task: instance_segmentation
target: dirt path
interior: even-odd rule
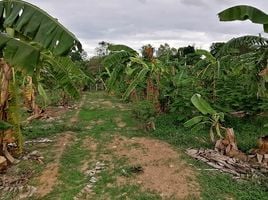
[[[181,159],[181,155],[166,143],[158,140],[146,138],[128,138],[119,136],[114,138],[113,142],[111,143],[110,148],[117,156],[127,158],[131,166],[140,168],[141,172],[133,178],[119,177],[118,180],[119,184],[123,184],[136,183],[148,190],[157,192],[161,197],[165,198],[185,199],[191,197],[197,198],[199,195],[199,186],[195,180],[195,174],[191,168]]]
[[[68,146],[71,146],[75,138],[75,133],[73,132],[64,132],[66,133],[61,133],[56,139],[56,144],[55,144],[53,149],[55,154],[53,162],[47,165],[42,173],[37,179],[39,183],[37,188],[36,195],[40,198],[44,197],[45,196],[51,192],[57,183],[58,181],[59,170],[60,164],[60,159],[62,156],[65,150]],[[70,119],[70,123],[73,124],[77,122],[78,121],[78,117],[80,110],[83,106],[85,102],[86,96],[84,94],[80,102],[77,110],[74,115]]]
[[[99,140],[95,140],[89,136],[83,141],[83,147],[88,149],[91,153],[91,159],[84,161],[81,170],[85,173],[90,172],[95,173],[92,167],[95,163],[100,161],[107,164],[106,171],[110,173],[110,176],[115,178],[115,182],[105,184],[106,189],[110,187],[124,188],[130,185],[137,185],[144,192],[149,191],[159,195],[163,199],[199,199],[200,193],[200,188],[195,177],[195,173],[192,169],[182,158],[181,153],[173,148],[168,144],[159,140],[141,137],[124,137],[125,133],[136,127],[130,127],[123,115],[120,115],[120,111],[124,112],[128,110],[127,106],[120,103],[102,99],[96,99],[92,100],[88,99],[86,104],[91,104],[96,109],[107,110],[107,114],[112,109],[116,110],[115,116],[111,118],[95,119],[88,122],[89,132],[94,132],[94,127],[96,129],[105,127],[105,123],[110,120],[115,124],[117,130],[121,130],[121,133],[116,133],[109,141],[104,144]],[[99,196],[94,196],[94,184],[89,183],[84,187],[76,197],[76,199],[107,199],[120,198],[122,197],[112,197],[105,193]],[[113,173],[123,167],[119,175]],[[128,193],[123,193],[127,196],[121,199],[128,199]],[[101,179],[98,175],[93,175],[94,178]],[[125,160],[125,162],[119,165],[120,160]],[[107,134],[104,130],[98,134]],[[97,123],[99,121],[102,123]]]
[[[54,187],[57,183],[59,172],[60,163],[60,159],[66,147],[70,146],[72,142],[74,139],[74,133],[70,132],[67,132],[62,134],[57,137],[56,141],[57,141],[53,148],[55,154],[53,162],[47,165],[41,175],[37,178],[38,182],[39,183],[37,188],[36,195],[37,197],[41,198],[48,194],[52,191]]]
[[[41,172],[33,179],[35,191],[33,195],[36,199],[70,199],[79,200],[96,199],[100,200],[115,199],[130,200],[151,199],[175,200],[188,199],[200,199],[200,187],[196,180],[196,174],[192,168],[183,160],[181,152],[175,149],[170,145],[162,141],[146,137],[146,134],[138,128],[139,124],[133,119],[129,106],[114,98],[108,97],[104,94],[85,94],[82,98],[77,110],[71,118],[67,118],[68,121],[63,122],[67,129],[74,125],[81,128],[74,132],[70,131],[64,131],[52,137],[56,144],[40,146],[33,146],[33,150],[41,150],[44,154],[45,160],[47,163]],[[36,164],[37,170],[38,172],[38,164]],[[135,137],[131,136],[134,133]]]
[[[74,124],[75,123],[78,121],[78,117],[80,110],[83,106],[85,102],[86,98],[86,95],[83,95],[81,100],[78,106],[77,110],[74,115],[70,120],[70,123]]]

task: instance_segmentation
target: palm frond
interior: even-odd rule
[[[48,104],[49,100],[49,98],[44,88],[41,83],[38,83],[37,88],[37,90],[39,94],[42,98],[44,102],[44,103],[45,108]]]
[[[74,98],[78,98],[80,96],[79,91],[79,86],[78,82],[82,80],[87,78],[87,77],[81,70],[77,68],[70,58],[66,57],[53,57],[45,56],[44,59],[44,65],[57,84],[58,87],[63,89],[66,92],[72,97]]]
[[[113,68],[118,67],[116,66],[120,63],[124,63],[128,61],[129,61],[129,59],[131,55],[131,54],[125,51],[117,51],[119,52],[114,52],[108,55],[102,62],[103,65],[108,68]]]
[[[268,43],[268,40],[265,38],[259,36],[247,35],[248,36],[244,36],[236,38],[231,39],[231,40],[224,44],[217,54],[216,57],[222,56],[227,54],[231,52],[237,53],[239,52],[238,49],[242,47],[252,48],[257,49],[261,47],[267,47]]]
[[[141,59],[137,57],[132,57],[130,58],[131,64],[137,64],[142,66],[143,67],[148,69],[149,68],[146,62]]]
[[[118,64],[116,68],[114,68],[112,72],[111,71],[110,76],[107,82],[107,89],[110,91],[114,89],[116,85],[116,83],[119,78],[119,77],[121,74],[123,67],[123,65],[122,64]]]

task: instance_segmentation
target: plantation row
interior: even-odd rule
[[[0,129],[1,133],[0,144],[0,154],[6,157],[10,163],[14,161],[10,151],[15,156],[22,152],[23,142],[21,130],[22,123],[27,119],[31,121],[44,113],[47,105],[57,101],[64,105],[68,104],[70,99],[79,97],[80,92],[84,89],[90,88],[90,84],[101,84],[108,92],[116,94],[125,100],[137,103],[136,115],[145,122],[145,127],[155,129],[154,120],[155,115],[168,112],[176,113],[179,121],[194,131],[202,129],[207,129],[213,142],[224,138],[226,128],[231,127],[229,122],[238,117],[250,119],[260,115],[263,120],[261,125],[265,131],[268,102],[268,94],[267,90],[268,72],[267,64],[268,54],[268,40],[260,36],[245,36],[233,39],[224,43],[215,43],[211,45],[210,51],[197,49],[191,46],[175,49],[166,44],[162,45],[156,50],[150,45],[143,46],[141,54],[127,46],[104,43],[98,49],[99,55],[88,60],[83,59],[82,46],[77,38],[52,17],[37,7],[23,1],[11,1],[5,0],[0,2],[0,76],[1,80],[0,91]],[[239,6],[225,10],[218,15],[222,21],[250,19],[253,23],[264,24],[264,31],[267,31],[267,15],[255,8],[248,6]],[[16,143],[17,147],[15,151],[9,147],[9,143]],[[25,112],[21,115],[21,105],[30,115]],[[268,149],[264,149],[263,154],[268,153]],[[50,97],[57,96],[56,100]]]

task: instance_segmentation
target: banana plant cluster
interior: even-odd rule
[[[15,141],[18,145],[21,153],[22,149],[22,137],[20,131],[20,124],[21,120],[19,114],[19,109],[21,102],[21,96],[19,88],[23,87],[26,94],[26,96],[34,110],[37,110],[34,103],[35,96],[38,92],[43,98],[47,100],[47,96],[45,90],[45,86],[42,81],[44,79],[50,79],[55,86],[60,88],[73,97],[79,97],[79,87],[87,77],[81,70],[79,70],[67,55],[71,50],[76,49],[81,50],[82,48],[78,39],[54,18],[41,9],[27,2],[18,0],[1,0],[0,5],[0,68],[1,87],[0,122],[6,124],[12,124],[12,129],[16,139]],[[10,129],[6,130],[1,130],[0,154],[2,151],[2,146],[6,146],[3,142],[3,138]]]
[[[149,59],[145,59],[139,56],[139,54],[134,50],[126,46],[122,45],[111,45],[108,47],[110,54],[104,59],[103,63],[106,68],[107,73],[109,77],[107,81],[107,86],[109,90],[117,90],[122,87],[120,94],[124,100],[131,98],[137,100],[148,100],[152,101],[155,105],[157,109],[160,109],[159,101],[160,85],[160,81],[163,76],[167,71],[161,61],[153,58]]]

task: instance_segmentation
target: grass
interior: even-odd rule
[[[84,174],[81,171],[78,166],[81,166],[84,159],[90,159],[90,152],[86,149],[82,147],[82,140],[80,139],[77,141],[72,145],[66,149],[60,161],[59,178],[60,185],[59,183],[54,190],[44,199],[57,199],[72,200],[74,196],[80,192],[80,191],[88,181]]]
[[[69,120],[67,119],[62,120],[64,121],[56,121],[50,122],[42,120],[35,120],[28,126],[23,127],[22,130],[24,136],[26,140],[29,140],[38,138],[54,136],[60,133],[68,131],[77,132],[81,131],[82,129],[80,125],[78,124],[70,126],[70,124],[65,122]]]

